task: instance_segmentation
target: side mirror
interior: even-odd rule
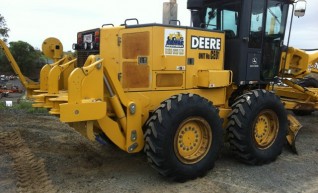
[[[296,3],[296,7],[294,13],[295,16],[300,17],[304,16],[305,14],[306,8],[306,4],[307,4],[306,0],[298,0]]]

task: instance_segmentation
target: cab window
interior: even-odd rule
[[[229,38],[234,38],[238,36],[239,16],[240,12],[239,11],[241,8],[241,3],[239,2],[233,2],[225,4],[221,4],[218,6],[212,6],[207,8],[205,20],[207,30],[208,29],[225,31],[226,37]]]

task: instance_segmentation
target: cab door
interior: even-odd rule
[[[267,3],[266,17],[265,30],[263,41],[262,66],[261,64],[261,80],[268,82],[269,81],[273,81],[278,74],[281,56],[283,43],[284,43],[284,38],[286,26],[286,23],[288,15],[288,9],[289,5],[281,2],[283,1],[273,0],[269,0]]]
[[[247,47],[246,66],[246,74],[245,81],[259,81],[260,79],[260,74],[262,55],[263,38],[264,24],[264,17],[265,9],[266,3],[265,5],[265,0],[255,0],[252,2],[252,6],[250,14],[250,23],[249,28],[247,28],[249,31],[248,36],[242,38],[243,42]]]
[[[245,41],[247,46],[246,75],[245,79],[247,82],[251,81],[255,81],[266,82],[273,81],[278,74],[283,43],[284,41],[285,29],[287,18],[289,5],[280,0],[254,0],[252,3],[252,7],[250,15],[249,37],[243,37],[243,41]]]

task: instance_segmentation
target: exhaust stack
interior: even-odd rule
[[[163,5],[163,19],[162,23],[164,24],[168,24],[177,25],[177,15],[178,9],[177,0],[170,0],[170,2],[164,2]]]

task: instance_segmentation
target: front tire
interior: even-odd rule
[[[206,99],[198,95],[188,94],[179,94],[172,97],[162,103],[159,108],[155,111],[146,124],[145,139],[145,146],[144,150],[148,158],[149,164],[161,174],[173,180],[182,182],[187,180],[192,179],[205,175],[207,171],[213,168],[216,159],[223,142],[223,135],[222,122],[218,114],[218,110]]]
[[[228,128],[230,147],[240,160],[246,163],[254,165],[262,165],[274,161],[281,153],[286,140],[286,137],[288,125],[287,114],[283,105],[278,97],[273,93],[263,90],[254,90],[247,93],[238,98],[236,103],[233,104],[232,108],[233,110],[229,117],[229,124]]]

